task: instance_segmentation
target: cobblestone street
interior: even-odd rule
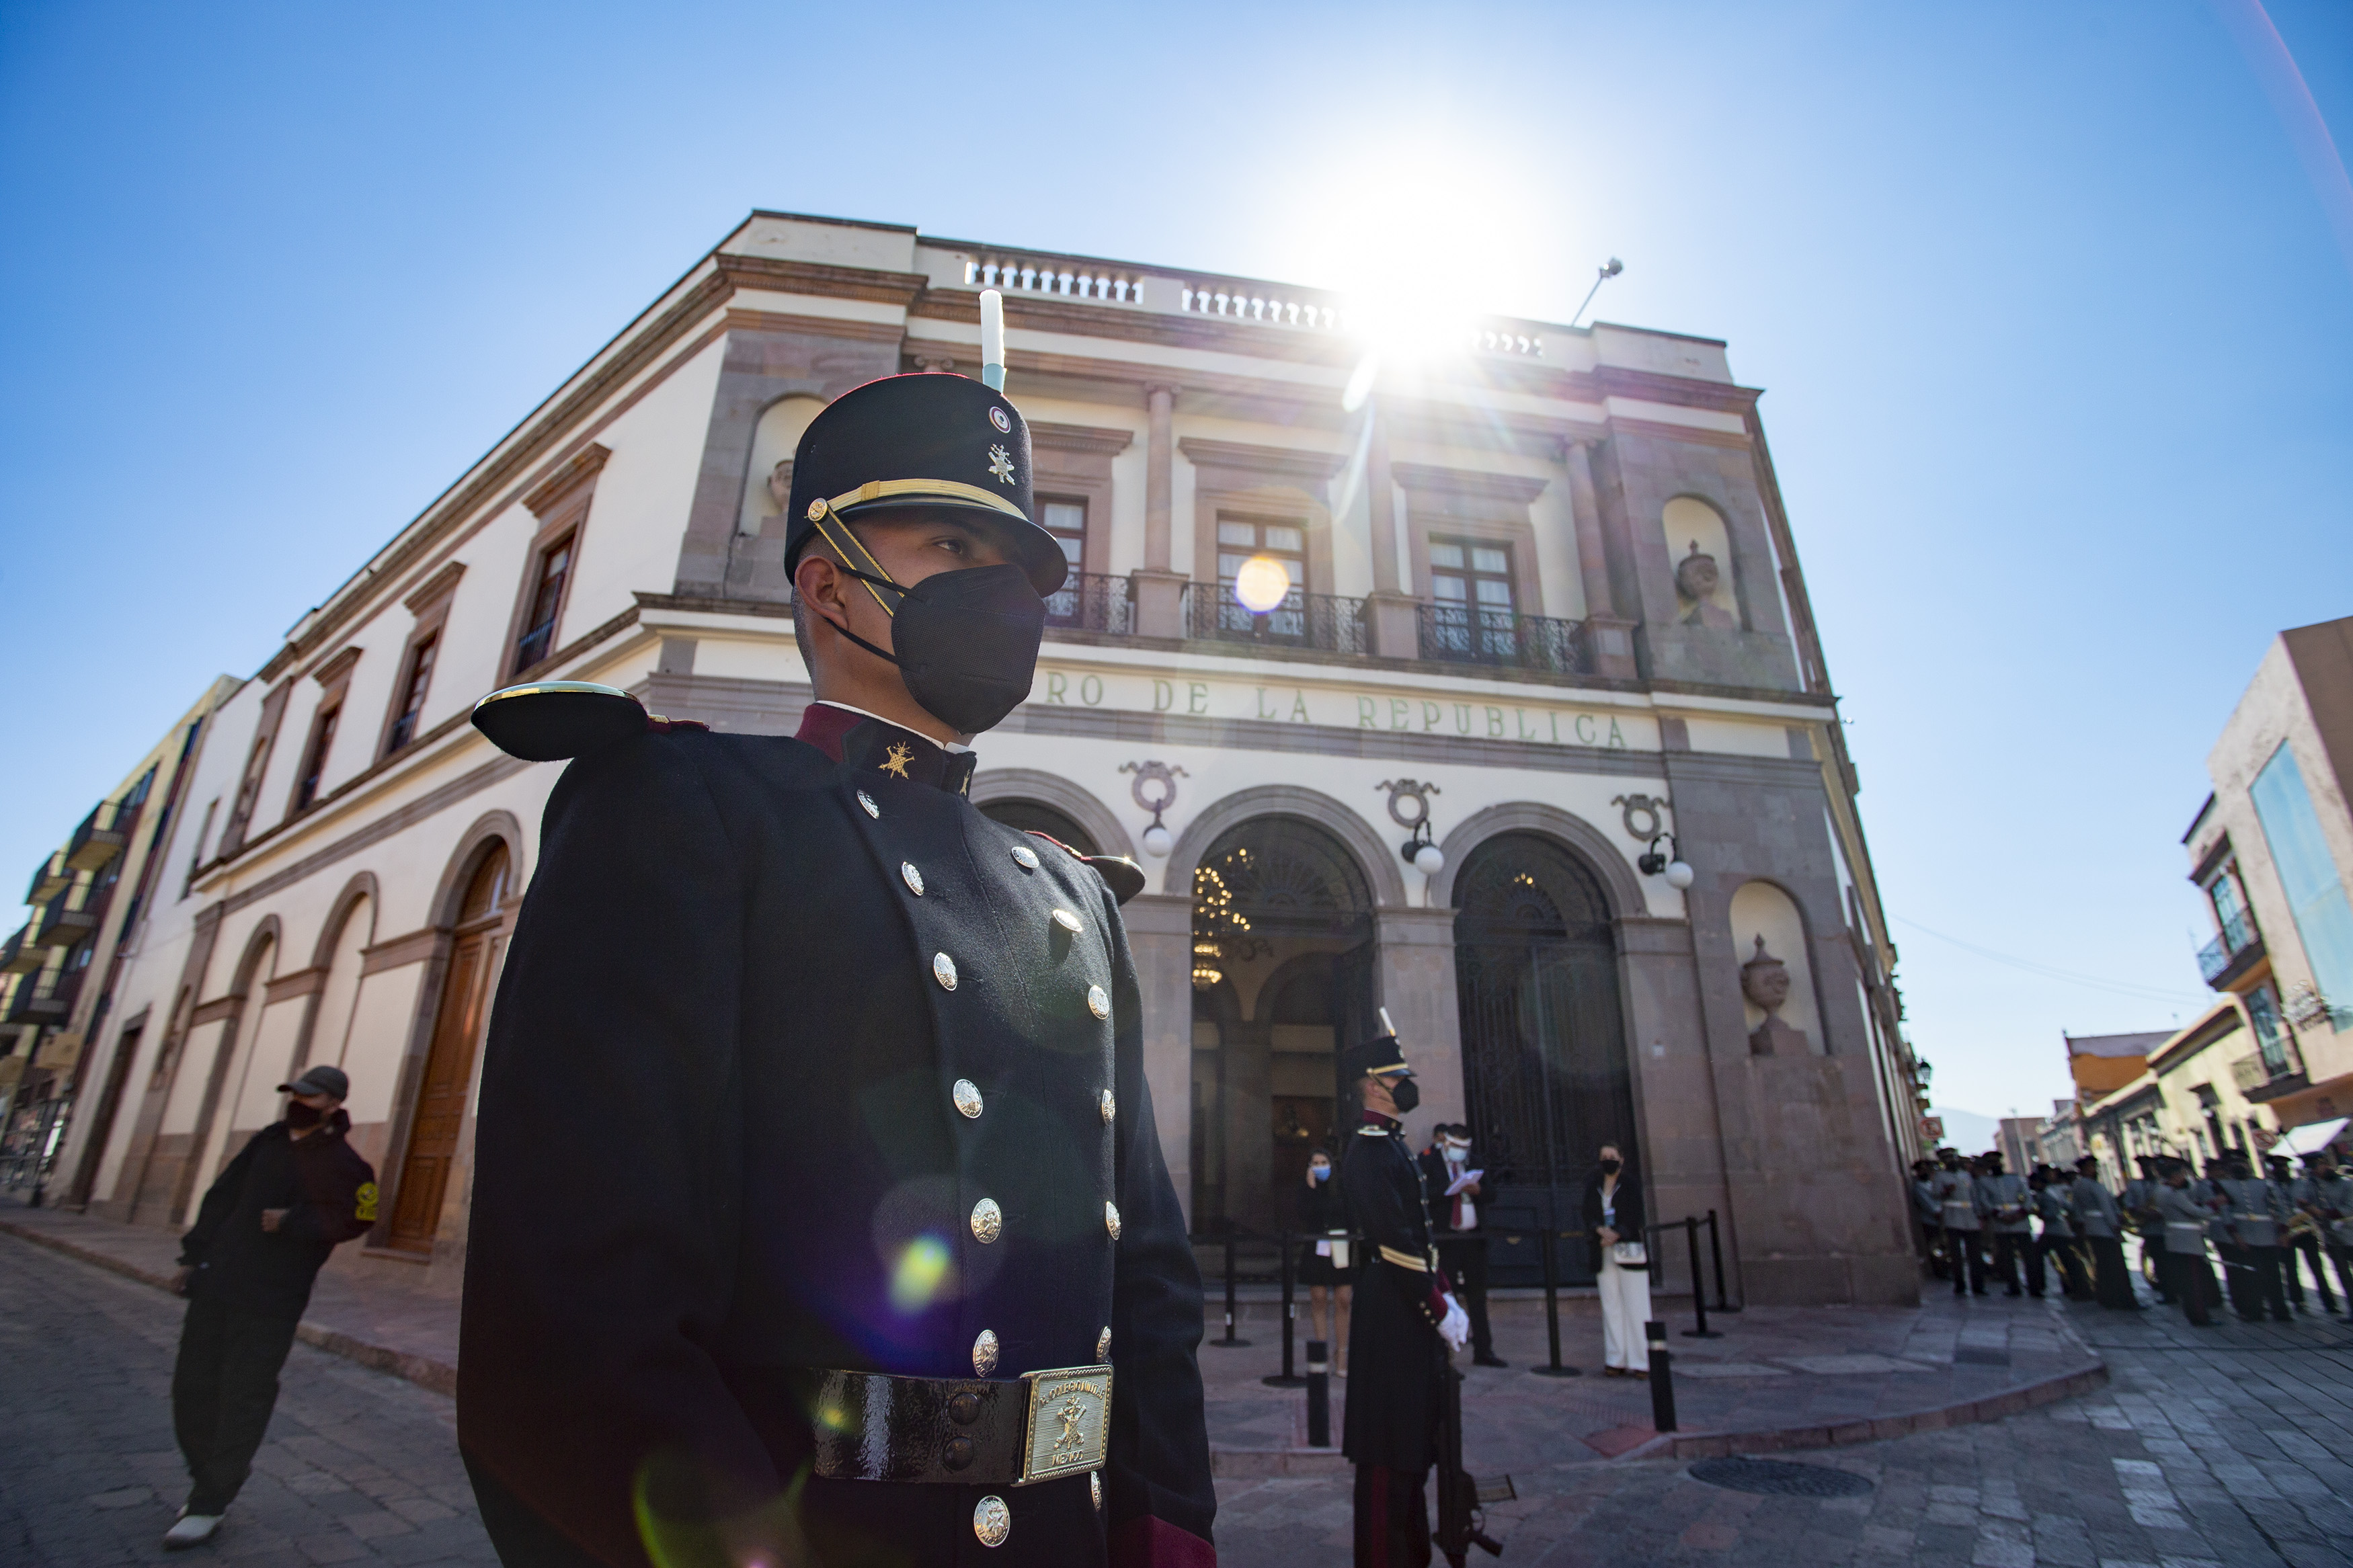
[[[2028,1326],[2063,1313],[2112,1368],[2109,1388],[2001,1421],[1777,1458],[1863,1478],[1868,1493],[1833,1499],[1755,1495],[1704,1483],[1681,1460],[1539,1462],[1512,1470],[1523,1500],[1490,1511],[1509,1565],[1797,1564],[2227,1568],[2352,1563],[2353,1333],[2317,1314],[2277,1329],[2232,1322],[2193,1335],[2174,1314],[2154,1310],[2135,1318],[1995,1296],[1968,1310]],[[169,1427],[167,1382],[180,1306],[151,1287],[0,1236],[0,1347],[11,1370],[0,1400],[0,1563],[92,1565],[162,1560],[157,1543],[185,1484]],[[416,1565],[493,1563],[454,1450],[450,1401],[408,1383],[297,1343],[267,1446],[217,1543],[185,1557],[276,1565],[378,1561]],[[1348,1482],[1320,1477],[1220,1480],[1219,1559],[1230,1568],[1317,1568],[1348,1562]],[[1743,1329],[1732,1319],[1721,1347],[1736,1351]]]

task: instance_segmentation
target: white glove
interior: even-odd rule
[[[1450,1345],[1458,1350],[1467,1343],[1470,1334],[1470,1321],[1466,1312],[1451,1293],[1442,1296],[1448,1310],[1438,1330],[1441,1336]]]

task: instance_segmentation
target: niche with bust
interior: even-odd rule
[[[1735,952],[1742,960],[1739,976],[1751,1053],[1757,1056],[1799,1056],[1825,1053],[1802,916],[1787,893],[1771,883],[1752,880],[1736,890],[1730,904]]]
[[[1736,631],[1743,626],[1732,576],[1729,535],[1724,518],[1712,505],[1691,496],[1680,496],[1669,500],[1662,510],[1662,527],[1673,566],[1676,598],[1675,619],[1678,625]]]

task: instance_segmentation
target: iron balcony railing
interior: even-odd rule
[[[122,852],[141,808],[106,801],[98,805],[75,830],[65,850],[66,865],[75,871],[99,870]]]
[[[1426,660],[1504,666],[1563,674],[1589,673],[1579,622],[1447,603],[1423,603],[1418,605],[1419,654]]]
[[[1118,635],[1134,634],[1134,603],[1131,579],[1124,574],[1072,574],[1060,590],[1046,598],[1048,626]]]
[[[1282,605],[1268,612],[1257,612],[1238,601],[1229,586],[1198,582],[1188,584],[1185,593],[1185,622],[1187,637],[1198,639],[1364,656],[1367,649],[1363,599],[1293,591]]]
[[[2260,938],[2242,913],[2234,912],[2219,917],[2220,934],[2199,950],[2198,961],[2202,979],[2211,986],[2243,954],[2259,944]]]

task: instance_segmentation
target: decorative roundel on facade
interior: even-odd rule
[[[924,881],[918,868],[911,862],[902,862],[902,876],[910,889],[916,897],[923,897],[925,891]]]
[[[933,964],[933,972],[937,982],[944,989],[952,992],[956,989],[958,978],[956,967],[951,957],[944,952],[935,953]]]
[[[988,411],[989,419],[995,427],[1002,433],[1009,434],[1011,430],[1010,419],[1003,408],[996,405],[991,405]]]
[[[974,1510],[973,1527],[976,1538],[984,1547],[994,1548],[1000,1546],[1009,1537],[1010,1524],[1009,1510],[1002,1498],[991,1494],[980,1500]]]
[[[956,1110],[967,1119],[976,1119],[981,1116],[984,1107],[983,1096],[976,1085],[967,1079],[958,1079],[953,1086],[952,1098]]]
[[[1107,993],[1099,985],[1090,985],[1087,1001],[1090,1011],[1099,1019],[1108,1019],[1111,1012],[1111,1004]]]
[[[1001,1209],[995,1200],[982,1197],[973,1207],[970,1217],[970,1228],[976,1239],[983,1245],[993,1244],[1002,1233],[1003,1221]]]
[[[987,1377],[997,1368],[1000,1353],[998,1339],[993,1331],[983,1329],[976,1337],[972,1349],[972,1362],[976,1376]]]
[[[1117,1242],[1121,1234],[1121,1221],[1119,1212],[1114,1205],[1107,1200],[1104,1205],[1104,1215],[1106,1229],[1111,1239]]]

